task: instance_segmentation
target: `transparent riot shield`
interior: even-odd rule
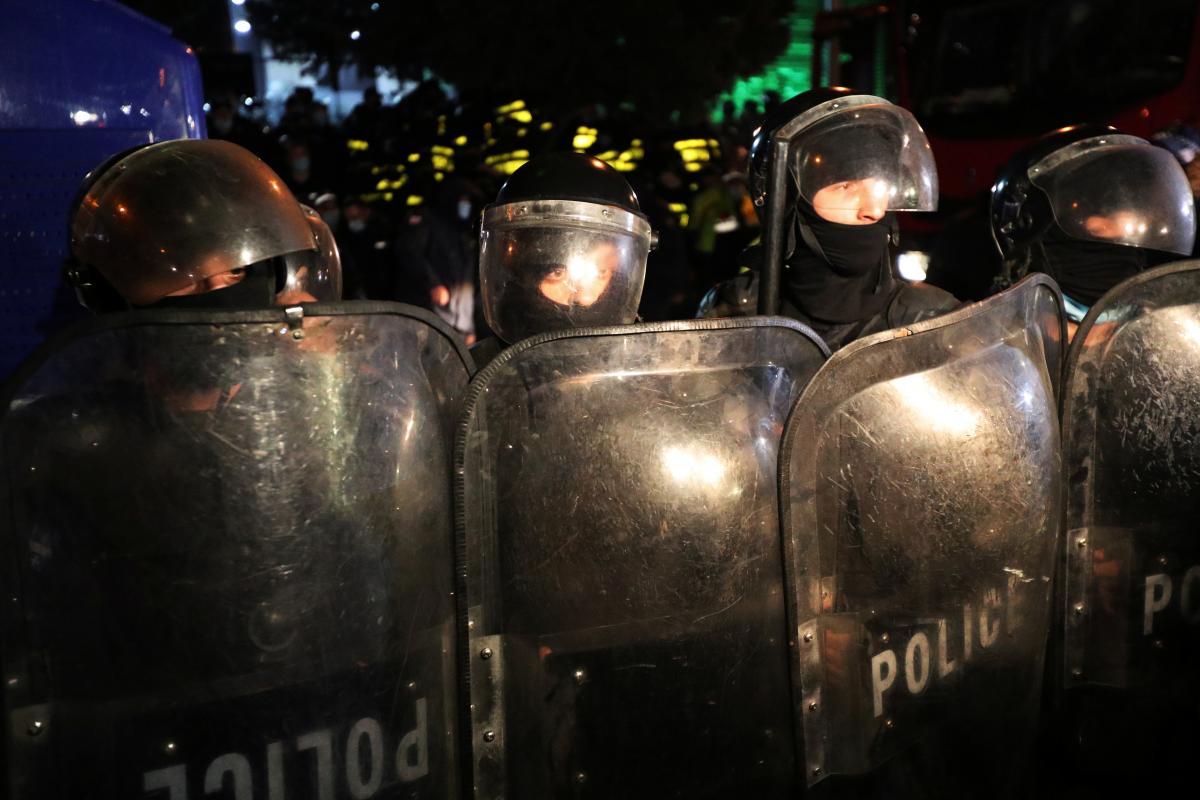
[[[1060,664],[1069,740],[1075,743],[1082,773],[1103,781],[1122,774],[1144,789],[1154,780],[1170,784],[1192,765],[1200,746],[1200,450],[1200,261],[1187,261],[1145,272],[1117,286],[1092,307],[1073,340],[1066,375],[1063,417],[1067,491],[1065,557],[1066,571]]]
[[[1056,387],[1064,338],[1058,290],[1048,278],[1034,275],[1002,294],[943,317],[864,338],[836,353],[808,386],[792,414],[781,450],[781,498],[794,640],[795,713],[809,787],[835,795],[895,797],[978,797],[1008,795],[1022,773],[1037,722],[1061,499]]]
[[[141,312],[91,320],[50,344],[21,370],[8,392],[0,427],[4,480],[1,497],[5,604],[0,614],[6,720],[6,796],[13,798],[316,798],[456,797],[457,789],[453,530],[449,465],[454,422],[469,383],[469,356],[442,323],[423,311],[390,304],[362,303],[246,312]]]
[[[784,797],[793,783],[793,751],[776,485],[778,444],[790,405],[824,358],[825,348],[811,331],[788,319],[750,318],[663,323],[559,332],[529,339],[504,352],[481,372],[471,387],[456,446],[456,492],[468,641],[465,655],[470,683],[470,743],[476,798],[622,797],[633,798]]]

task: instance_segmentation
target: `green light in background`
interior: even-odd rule
[[[744,101],[753,100],[761,105],[763,93],[775,90],[782,101],[811,88],[812,38],[814,17],[821,8],[821,0],[795,0],[792,13],[788,16],[789,43],[783,54],[765,68],[760,74],[740,79],[729,90],[714,98],[713,122],[722,122],[724,115],[721,107],[726,100],[733,100],[735,112],[740,115]]]

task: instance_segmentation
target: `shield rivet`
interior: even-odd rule
[[[490,659],[493,654],[492,648],[486,647],[480,651],[480,657],[484,660]]]
[[[810,631],[804,634],[803,638],[805,642],[812,642],[814,637]]]
[[[576,683],[581,685],[585,682],[586,678],[586,672],[582,669],[576,669],[573,674]]]
[[[812,773],[814,776],[818,776],[822,774],[822,768],[818,766],[812,769]]]
[[[1075,615],[1082,615],[1085,609],[1083,603],[1077,603],[1073,608]]]
[[[1159,564],[1164,567],[1168,565],[1168,558],[1165,556],[1160,556],[1158,560]]]
[[[41,734],[45,727],[43,722],[39,720],[31,720],[27,727],[27,731],[30,736],[36,736]]]
[[[810,702],[807,709],[811,712],[815,712],[818,708],[818,704],[815,702]]]
[[[890,635],[885,632],[880,636],[880,640],[883,644],[887,644],[890,640]]]
[[[1076,542],[1077,547],[1082,549],[1086,547],[1086,538],[1078,538]]]
[[[176,744],[173,742],[167,742],[164,747],[164,751],[169,755],[173,755],[176,750]]]
[[[583,772],[578,772],[574,777],[575,782],[578,784],[582,784],[586,783],[587,779],[587,775]]]
[[[895,725],[894,720],[890,719],[886,719],[884,724],[885,728],[889,730],[894,729]]]
[[[1165,645],[1164,641],[1161,639],[1154,639],[1153,646],[1157,649],[1164,649]]]
[[[1083,672],[1081,668],[1075,667],[1077,668],[1073,668],[1071,673],[1074,678],[1080,678],[1083,676]]]
[[[488,730],[484,732],[482,737],[484,741],[489,743],[494,741],[496,737],[495,731]]]

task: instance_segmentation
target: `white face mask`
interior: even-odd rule
[[[457,213],[460,220],[465,221],[469,220],[471,216],[472,206],[471,201],[464,199],[458,202],[457,207]]]
[[[360,233],[364,231],[366,227],[366,220],[359,218],[348,220],[347,226],[349,230],[354,233]]]

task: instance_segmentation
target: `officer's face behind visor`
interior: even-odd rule
[[[602,297],[612,281],[614,273],[618,271],[620,257],[618,249],[613,242],[600,242],[591,251],[573,256],[567,263],[554,265],[538,284],[538,289],[543,296],[560,305],[588,307],[592,306]]]
[[[1192,254],[1196,230],[1195,205],[1186,174],[1171,154],[1139,138],[1121,134],[1113,134],[1084,139],[1056,151],[1029,167],[1029,179],[1049,197],[1056,224],[1068,237],[1184,255]]]
[[[481,243],[480,272],[484,309],[489,326],[506,342],[513,343],[530,336],[562,329],[627,324],[635,320],[641,294],[650,242],[650,230],[645,218],[619,208],[572,201],[533,201],[490,207],[485,213]]]
[[[790,167],[801,197],[825,220],[848,225],[865,225],[877,222],[889,211],[924,211],[937,209],[937,176],[932,154],[923,132],[910,113],[901,108],[879,101],[859,104],[852,98],[834,108],[832,104],[813,110],[818,116],[796,134],[789,147]]]
[[[889,194],[894,191],[894,186],[884,177],[868,177],[859,179],[843,181],[823,187],[814,193],[811,203],[816,214],[827,221],[849,225],[868,225],[880,221],[887,212]]]
[[[198,295],[216,291],[236,285],[244,280],[247,268],[242,267],[203,278],[187,286],[168,293],[166,297],[181,297]]]

